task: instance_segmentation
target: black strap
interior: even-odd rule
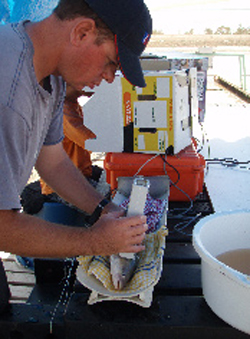
[[[109,203],[111,202],[108,199],[104,198],[97,206],[92,214],[89,216],[88,221],[89,224],[92,225],[98,220],[101,215],[102,212],[105,206]]]

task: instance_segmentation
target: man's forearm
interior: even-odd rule
[[[63,199],[67,201],[88,213],[91,214],[103,197],[100,193],[96,191],[93,187],[77,168],[73,164],[61,146],[56,145],[54,146],[45,146],[42,150],[38,159],[36,166],[39,173],[49,186],[60,195]]]
[[[89,238],[87,229],[67,227],[55,224],[36,217],[15,211],[9,210],[2,210],[0,213],[0,248],[5,251],[21,255],[34,257],[61,258],[75,256],[85,252],[91,252],[91,242]]]
[[[78,227],[70,227],[49,222],[39,218],[12,210],[0,210],[0,249],[7,252],[24,256],[47,258],[59,258],[72,257],[82,255],[110,255],[114,253],[125,252],[139,252],[145,248],[142,244],[147,228],[145,217],[121,218],[120,213],[112,213],[104,215],[90,228]]]

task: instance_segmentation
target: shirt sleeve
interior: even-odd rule
[[[45,138],[44,145],[54,145],[62,141],[64,137],[63,130],[63,115],[62,111],[58,111],[54,116],[50,124],[49,129]]]

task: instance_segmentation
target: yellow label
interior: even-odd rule
[[[147,87],[141,88],[133,87],[125,78],[121,78],[123,94],[123,107],[124,127],[133,124],[133,148],[134,152],[164,153],[167,147],[171,145],[174,146],[173,106],[173,75],[165,75],[163,76],[145,76]]]

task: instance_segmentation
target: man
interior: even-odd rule
[[[88,128],[84,125],[83,112],[78,100],[81,96],[89,96],[89,93],[76,90],[67,83],[63,109],[63,126],[64,138],[62,143],[65,151],[73,163],[95,188],[97,188],[98,181],[103,170],[100,167],[92,165],[91,156],[91,152],[85,149],[85,140],[96,138],[96,135]],[[72,211],[71,218],[64,217],[62,223],[66,224],[70,222],[73,225],[83,227],[84,221],[87,222],[87,216],[73,206],[68,206],[68,202],[63,201],[40,177],[40,181],[33,182],[29,185],[27,185],[21,195],[21,203],[23,208],[23,212],[30,214],[35,214],[39,212],[39,216],[47,220],[46,215],[42,209],[45,202],[56,203],[62,205],[66,204],[68,213]],[[16,257],[17,262],[23,266],[32,270],[34,270],[34,262],[33,258],[17,256]],[[58,222],[62,220],[62,216],[59,213],[58,207],[62,212],[61,207],[57,206],[54,213],[59,219],[53,220]],[[105,187],[108,194],[107,188],[110,185],[106,184],[106,187],[102,186],[101,192],[105,191]]]
[[[86,92],[76,90],[71,86],[67,84],[66,89],[66,93],[64,101],[63,110],[63,130],[64,134],[63,145],[64,149],[72,161],[85,177],[92,179],[94,174],[94,180],[96,175],[93,171],[93,168],[91,158],[91,152],[85,149],[85,141],[89,139],[93,139],[97,137],[88,127],[84,125],[84,120],[82,108],[77,100],[84,95],[87,96]],[[48,195],[53,193],[53,190],[40,178],[40,182],[42,194]],[[100,167],[97,175],[101,175],[101,169]]]
[[[138,57],[144,49],[151,33],[151,19],[147,9],[142,0],[61,0],[52,14],[44,20],[34,23],[28,22],[0,27],[1,62],[0,67],[1,80],[0,107],[0,148],[1,152],[0,163],[1,174],[0,179],[0,249],[23,256],[62,258],[83,255],[107,255],[120,252],[138,252],[144,249],[142,242],[147,228],[145,216],[124,218],[121,209],[108,202],[95,190],[75,167],[64,151],[62,145],[62,109],[64,93],[64,80],[79,91],[86,86],[93,88],[99,85],[103,79],[110,83],[114,80],[115,71],[119,65],[124,74],[133,85],[141,86],[145,85]],[[38,172],[45,182],[65,200],[92,215],[95,222],[90,229],[69,227],[51,223],[19,212],[20,206],[19,197],[35,164]]]

